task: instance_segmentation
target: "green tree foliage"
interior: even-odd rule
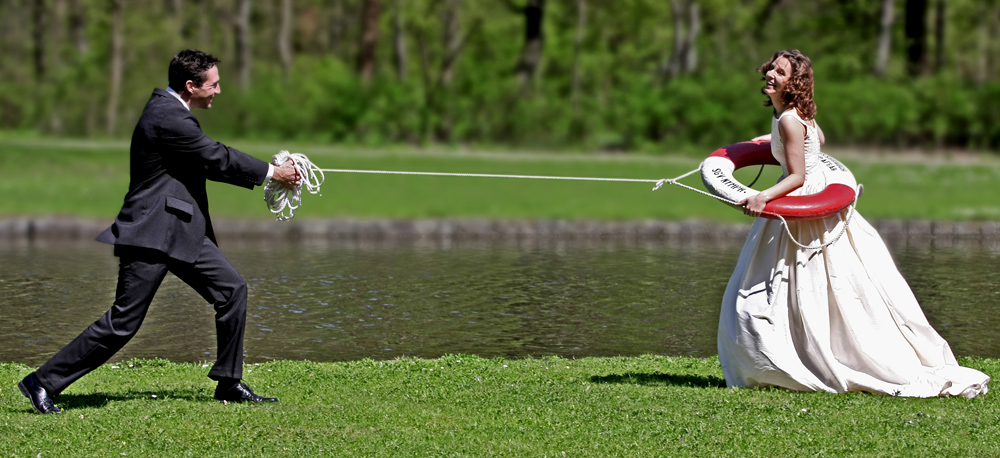
[[[674,18],[673,2],[664,0],[544,0],[542,61],[529,81],[518,80],[517,67],[525,42],[525,0],[293,0],[291,7],[291,65],[285,69],[280,51],[282,0],[253,1],[250,17],[250,79],[246,90],[237,81],[237,0],[137,0],[123,2],[124,71],[114,125],[107,129],[112,21],[110,2],[98,0],[7,0],[0,3],[0,128],[66,136],[127,136],[152,88],[166,86],[166,65],[175,51],[192,46],[222,58],[223,92],[215,110],[198,114],[213,136],[362,144],[435,143],[660,152],[733,143],[765,132],[769,125],[756,67],[778,49],[797,48],[809,54],[815,64],[818,118],[832,143],[877,146],[1000,149],[1000,0],[927,0],[924,57],[915,68],[905,26],[911,1],[889,1],[894,10],[889,57],[884,74],[876,76],[876,54],[885,4],[884,0],[818,0],[810,3],[769,0],[695,0],[697,17]],[[358,74],[364,11],[368,3],[378,4],[379,17],[373,77],[365,84]],[[663,71],[675,48],[675,29],[695,30],[692,67],[682,73]]]

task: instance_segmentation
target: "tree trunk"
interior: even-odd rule
[[[394,57],[394,61],[397,78],[400,82],[406,79],[407,61],[405,41],[405,31],[404,22],[402,16],[402,0],[396,0],[394,7],[394,16],[393,27],[394,37],[393,41]]]
[[[436,130],[436,136],[439,141],[446,142],[450,141],[452,136],[452,112],[449,100],[450,88],[454,74],[454,66],[463,44],[460,27],[458,11],[460,0],[445,0],[444,9],[442,16],[444,52],[440,67],[440,72],[438,80],[438,88],[442,95],[436,98],[439,102],[437,109],[441,117]]]
[[[198,20],[197,26],[198,28],[198,39],[200,43],[200,46],[206,47],[210,45],[212,40],[212,26],[209,22],[208,14],[197,14]],[[196,5],[194,8],[200,11],[206,11],[210,6],[208,4],[208,0],[195,0]]]
[[[586,0],[576,0],[577,14],[577,18],[576,31],[574,41],[574,51],[572,68],[571,91],[571,103],[574,115],[579,117],[579,97],[580,75],[580,57],[584,32],[586,25]]]
[[[381,12],[381,4],[380,0],[365,0],[364,4],[362,22],[363,25],[360,39],[358,59],[357,60],[357,70],[364,85],[370,84],[375,72],[379,17]]]
[[[291,0],[281,0],[281,15],[280,26],[278,36],[278,52],[282,67],[283,79],[287,84],[293,59],[291,42],[292,16],[293,14]]]
[[[184,0],[170,0],[170,6],[172,10],[172,14],[176,17],[183,18],[185,7]]]
[[[686,39],[684,55],[685,55],[684,69],[685,73],[689,74],[694,73],[697,69],[697,55],[696,44],[697,38],[700,32],[701,24],[700,11],[697,2],[690,0],[688,4],[689,26],[689,31]]]
[[[984,4],[979,4],[979,23],[977,29],[977,52],[975,79],[978,84],[983,84],[989,81],[992,76],[992,61],[991,56],[994,56],[997,48],[997,41],[1000,37],[996,32],[997,26],[997,22],[1000,22],[1000,6]]]
[[[443,45],[445,50],[444,57],[441,64],[441,71],[439,80],[441,87],[448,87],[452,83],[455,62],[463,43],[460,33],[460,26],[458,18],[458,8],[460,0],[446,0],[443,15]]]
[[[424,83],[425,90],[425,94],[430,94],[433,90],[432,86],[434,82],[431,76],[431,65],[426,40],[422,31],[418,28],[413,28],[413,34],[416,40],[421,67],[421,76]]]
[[[329,47],[330,53],[344,60],[348,60],[341,55],[345,33],[344,18],[344,5],[340,2],[334,2],[331,8],[329,22],[328,31]]]
[[[983,69],[983,81],[985,82],[997,77],[998,65],[998,61],[997,57],[1000,57],[1000,30],[1000,5],[987,5],[988,13],[984,21],[984,26],[983,37],[986,41],[984,44]]]
[[[86,54],[88,49],[88,43],[86,37],[86,9],[82,4],[81,0],[71,0],[70,7],[69,20],[70,34],[78,53],[82,56]]]
[[[167,6],[169,15],[172,17],[176,24],[176,33],[184,42],[189,36],[190,31],[186,26],[184,18],[184,0],[170,0]]]
[[[109,137],[114,134],[117,121],[117,108],[122,83],[123,65],[123,18],[124,0],[111,0],[111,7],[110,67],[109,90],[106,109],[106,133]]]
[[[427,47],[427,41],[422,30],[418,27],[413,27],[413,35],[416,41],[424,90],[424,106],[420,113],[419,139],[422,144],[427,142],[431,127],[431,116],[435,106],[435,97],[436,93],[435,84],[431,75],[431,66],[429,54]]]
[[[874,75],[882,79],[887,73],[891,48],[892,30],[895,18],[894,11],[895,0],[883,0],[879,39],[874,67]]]
[[[57,66],[64,61],[64,43],[66,43],[67,4],[67,0],[53,0],[53,4],[49,10],[48,30],[47,32],[50,43],[55,43],[56,64]]]
[[[432,64],[427,41],[422,29],[414,25],[411,29],[416,42],[424,88],[424,105],[421,115],[420,140],[425,143],[432,134],[439,141],[451,141],[452,123],[452,114],[448,99],[451,84],[453,80],[455,64],[470,35],[477,31],[481,21],[477,19],[469,26],[464,36],[461,32],[459,13],[460,0],[445,0],[443,4],[442,21],[443,50],[439,64],[439,72],[436,76],[432,75]],[[435,123],[432,119],[436,113],[439,119]]]
[[[545,0],[528,0],[528,4],[521,10],[525,17],[525,43],[519,60],[516,66],[516,70],[522,89],[526,88],[534,79],[542,58],[544,39],[543,29]]]
[[[234,20],[235,46],[235,51],[238,83],[241,89],[245,90],[249,88],[251,80],[250,24],[251,0],[239,0]]]
[[[944,67],[946,58],[945,53],[945,35],[946,21],[945,0],[937,0],[935,15],[935,59],[934,68],[935,72],[941,71]]]
[[[697,56],[694,45],[700,30],[700,11],[694,0],[671,0],[674,24],[673,31],[673,50],[671,55],[661,67],[659,76],[664,80],[668,80],[682,73],[691,73],[696,70],[697,62]]]
[[[670,56],[663,66],[661,73],[663,78],[669,80],[676,76],[680,71],[680,64],[683,51],[683,47],[684,25],[682,0],[671,0],[671,4],[673,21],[673,48]]]
[[[30,2],[31,6],[32,40],[33,48],[32,59],[35,77],[39,81],[44,80],[47,72],[45,56],[46,54],[46,44],[45,39],[48,32],[46,29],[46,0],[35,0]]]
[[[926,68],[926,19],[928,7],[928,0],[906,0],[905,9],[905,31],[908,62],[908,73],[912,76],[917,76],[923,73]]]

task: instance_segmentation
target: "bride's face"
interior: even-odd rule
[[[787,84],[792,74],[792,66],[789,60],[784,57],[779,57],[772,65],[765,75],[765,82],[764,93],[768,95],[773,100],[780,99],[781,95],[785,92]]]

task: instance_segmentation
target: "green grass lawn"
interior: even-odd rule
[[[700,457],[852,456],[885,457],[1000,456],[1000,406],[994,393],[970,401],[959,398],[911,399],[861,393],[835,394],[725,388],[718,360],[659,356],[569,359],[554,357],[510,360],[451,354],[438,359],[365,360],[339,363],[277,362],[248,366],[244,377],[258,393],[280,397],[281,403],[265,405],[224,405],[212,400],[213,382],[205,377],[208,369],[199,364],[180,364],[157,360],[136,360],[102,367],[80,380],[57,399],[64,415],[36,415],[14,384],[32,369],[15,364],[0,364],[0,456],[301,456],[636,457],[659,456]],[[962,363],[995,375],[1000,367],[998,360],[962,359]]]
[[[638,183],[329,173],[320,195],[306,195],[296,219],[356,218],[485,218],[508,219],[688,220],[695,219],[725,222],[749,222],[742,214],[709,197],[669,185],[652,193],[650,184]],[[0,139],[0,167],[9,173],[0,183],[0,216],[48,215],[57,214],[111,219],[118,211],[128,185],[128,142],[95,142]],[[607,155],[470,153],[457,150],[400,148],[365,150],[310,146],[245,144],[232,142],[246,152],[267,160],[282,147],[305,154],[322,168],[347,169],[651,179],[672,178],[697,167],[701,158]],[[1000,163],[993,160],[966,163],[858,160],[849,158],[844,161],[866,187],[858,208],[868,219],[1000,220]],[[253,191],[210,182],[209,187],[212,215],[219,218],[272,219],[264,204],[262,187]],[[769,166],[758,184],[773,183],[781,171]],[[744,169],[736,176],[749,184],[757,171]],[[698,174],[683,180],[688,184],[703,189]]]

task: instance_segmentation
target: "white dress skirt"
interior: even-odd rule
[[[759,218],[754,222],[724,294],[718,333],[718,352],[728,387],[759,387],[774,386],[799,391],[853,392],[860,391],[911,397],[961,396],[969,398],[988,392],[989,376],[974,369],[959,366],[948,343],[932,328],[878,233],[860,214],[846,210],[838,215],[817,220],[787,222],[789,230],[802,245],[818,246],[843,233],[837,241],[821,249],[802,249],[789,238],[780,220]],[[794,117],[805,125],[806,180],[792,195],[814,194],[827,186],[818,160],[819,144],[815,127],[801,119],[792,110],[782,114]],[[772,122],[772,152],[787,174],[781,141],[777,129],[779,117]]]

